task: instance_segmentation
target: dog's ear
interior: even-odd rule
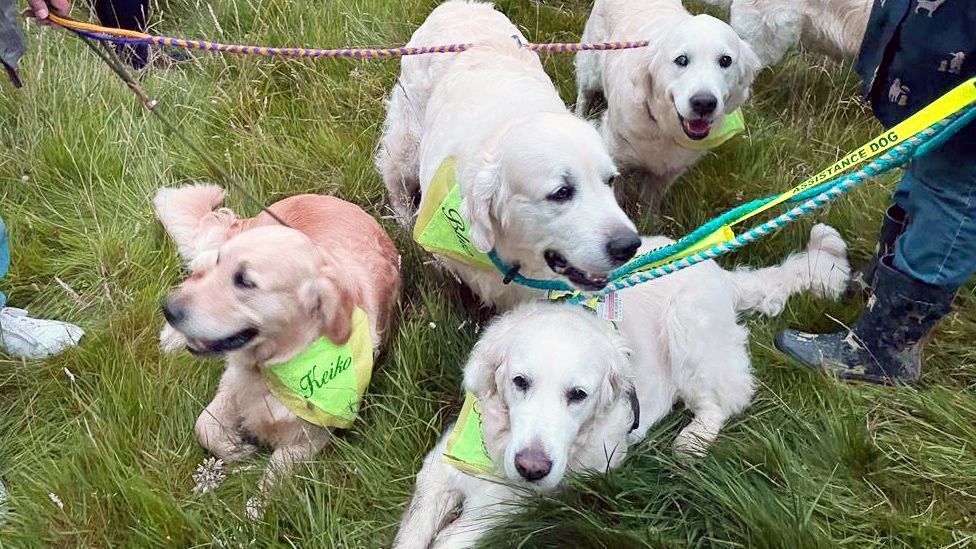
[[[507,376],[507,357],[511,343],[511,331],[520,324],[522,319],[534,309],[528,306],[522,306],[506,313],[493,320],[483,332],[471,352],[464,368],[464,385],[466,390],[475,394],[482,403],[500,393],[499,386]]]
[[[320,323],[320,333],[336,344],[343,344],[350,338],[352,327],[352,315],[355,304],[354,297],[333,267],[321,267],[319,274],[315,279],[304,282],[299,289],[299,298],[311,317]]]
[[[466,184],[462,188],[461,215],[467,220],[471,237],[474,244],[480,251],[487,252],[493,248],[495,239],[491,209],[501,186],[501,169],[500,164],[494,155],[485,153],[479,161],[469,169],[464,171]]]
[[[632,352],[625,338],[615,331],[609,334],[611,352],[607,362],[609,368],[608,373],[601,388],[600,407],[605,409],[613,405],[619,399],[621,395],[632,387],[633,381],[631,377],[631,362]]]
[[[749,98],[751,86],[757,74],[762,67],[762,62],[748,43],[740,39],[740,47],[739,58],[735,64],[735,77],[731,87],[730,93],[725,112],[730,113],[740,106]]]

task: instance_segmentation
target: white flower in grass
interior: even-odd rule
[[[63,510],[65,505],[59,496],[52,492],[48,494],[49,499],[60,509]]]
[[[74,383],[76,379],[75,376],[68,368],[64,367],[63,370],[66,376],[72,384],[73,383]]]
[[[225,480],[224,463],[221,459],[211,457],[200,463],[192,477],[195,483],[192,492],[199,494],[210,492],[219,486]]]
[[[249,498],[246,503],[245,508],[246,516],[253,521],[258,521],[262,518],[267,502],[262,496],[258,495]]]

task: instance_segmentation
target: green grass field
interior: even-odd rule
[[[0,357],[0,476],[10,492],[0,540],[1,547],[376,547],[390,544],[422,457],[460,405],[460,366],[476,337],[473,313],[463,308],[456,284],[435,270],[388,218],[385,222],[403,254],[405,288],[398,327],[372,381],[359,422],[276,492],[261,523],[243,517],[267,454],[231,468],[223,485],[208,494],[194,494],[193,470],[208,456],[192,435],[193,421],[214,392],[222,364],[157,350],[161,297],[182,275],[174,248],[150,211],[154,189],[196,180],[224,181],[139,106],[133,96],[80,42],[60,31],[31,26],[20,92],[0,84],[0,210],[11,234],[13,265],[2,285],[13,306],[27,306],[34,315],[72,320],[89,331],[79,347],[47,362],[28,363]],[[485,541],[489,547],[962,547],[976,545],[976,296],[971,285],[960,293],[955,311],[940,325],[918,389],[852,386],[793,369],[770,345],[774,331],[790,325],[824,330],[855,318],[859,303],[826,303],[799,296],[778,319],[750,319],[752,358],[760,387],[753,405],[726,429],[708,457],[686,467],[673,460],[670,443],[687,414],[678,411],[655,429],[622,468],[608,475],[574,479],[572,490],[533,502]],[[267,203],[302,191],[337,194],[382,217],[384,192],[370,160],[383,114],[381,101],[399,70],[397,61],[290,61],[201,53],[188,63],[143,74],[141,82],[188,137]],[[849,67],[799,52],[758,78],[746,112],[748,131],[707,158],[675,187],[658,219],[640,219],[642,229],[677,235],[736,203],[789,187],[881,129],[856,97],[857,81]],[[329,46],[402,44],[436,3],[422,0],[237,1],[171,0],[153,15],[157,32],[253,44]],[[895,174],[868,184],[817,217],[839,228],[850,244],[854,263],[868,257]],[[589,2],[505,0],[498,6],[535,41],[575,40],[581,32]],[[726,264],[772,264],[804,243],[812,218],[727,259]],[[575,98],[571,57],[550,55],[544,61],[567,102]],[[244,215],[257,209],[231,189],[228,203]]]

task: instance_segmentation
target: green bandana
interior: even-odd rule
[[[706,150],[718,147],[723,144],[735,135],[743,131],[745,127],[744,118],[740,109],[736,109],[733,113],[724,116],[721,126],[715,131],[710,132],[708,136],[700,140],[692,140],[682,133],[676,140],[681,147],[694,150]]]
[[[323,427],[349,428],[356,417],[362,395],[369,383],[373,365],[373,350],[368,320],[365,312],[357,306],[352,315],[352,329],[349,341],[339,346],[324,337],[319,338],[297,355],[284,363],[265,365],[264,377],[273,396],[299,417],[308,422]]]
[[[460,414],[448,439],[442,458],[447,463],[464,472],[475,475],[485,475],[494,472],[494,464],[484,445],[482,430],[480,403],[472,393],[467,392]]]
[[[414,240],[429,252],[448,257],[465,264],[493,271],[493,264],[486,254],[478,250],[470,239],[469,228],[460,213],[461,195],[456,176],[456,160],[448,156],[440,165],[434,175],[428,188],[423,194],[413,233]]]

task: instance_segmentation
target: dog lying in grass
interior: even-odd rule
[[[616,330],[579,305],[527,302],[497,318],[483,333],[464,367],[464,387],[479,403],[483,445],[492,467],[486,478],[463,472],[443,458],[454,435],[445,434],[425,459],[394,545],[399,548],[468,547],[523,496],[558,488],[567,472],[604,471],[620,464],[630,446],[643,438],[648,429],[668,414],[679,398],[695,417],[673,441],[678,457],[703,454],[727,420],[747,407],[755,391],[748,352],[748,331],[736,321],[743,312],[780,313],[790,295],[807,290],[817,296],[836,297],[844,290],[849,271],[845,243],[834,229],[821,224],[813,228],[807,249],[774,267],[727,271],[710,261],[622,292],[623,319]],[[666,238],[645,238],[645,248],[661,246]]]
[[[778,63],[789,49],[802,42],[805,47],[837,59],[850,59],[858,54],[873,3],[873,0],[705,0],[711,4],[730,8],[730,21],[732,26],[752,47],[765,67]]]
[[[313,402],[298,402],[298,413],[289,396],[284,402],[269,371],[319,344],[322,337],[336,345],[366,341],[372,345],[365,350],[369,364],[385,338],[400,288],[399,255],[390,238],[373,218],[355,205],[333,197],[316,195],[291,196],[268,208],[290,226],[281,226],[266,213],[247,219],[238,218],[228,209],[215,209],[222,199],[223,190],[210,184],[158,190],[154,202],[157,215],[175,243],[192,274],[165,299],[164,310],[168,325],[163,334],[164,346],[171,348],[182,343],[195,355],[225,355],[227,363],[214,398],[198,418],[194,430],[201,444],[226,462],[238,460],[256,451],[255,441],[272,446],[273,454],[259,486],[263,493],[295,463],[311,458],[327,443],[331,429],[320,424]],[[308,376],[298,380],[304,398],[351,366],[344,359],[313,365]]]
[[[579,52],[575,60],[578,89],[576,112],[583,117],[601,97],[607,103],[599,128],[615,161],[623,172],[632,174],[639,183],[642,198],[654,206],[676,179],[704,155],[705,151],[696,145],[719,131],[726,116],[732,113],[747,99],[760,62],[752,50],[726,23],[706,15],[691,16],[678,0],[596,0],[581,40],[588,42],[649,39],[649,47],[611,52]]]
[[[439,168],[449,158],[457,163],[451,172],[460,188],[460,203],[456,218],[464,239],[483,253],[493,248],[506,263],[520,265],[522,275],[539,278],[564,278],[581,289],[603,288],[609,272],[632,257],[641,242],[634,226],[617,204],[609,184],[617,170],[594,128],[567,110],[536,54],[519,45],[527,40],[507,18],[487,3],[452,1],[439,5],[411,37],[408,46],[474,43],[465,53],[403,57],[400,76],[386,103],[387,114],[375,163],[385,182],[390,203],[401,225],[412,230],[417,211]],[[461,278],[485,304],[506,308],[526,299],[540,296],[540,292],[515,285],[503,285],[502,276],[488,264],[488,269],[441,256],[447,268]]]

